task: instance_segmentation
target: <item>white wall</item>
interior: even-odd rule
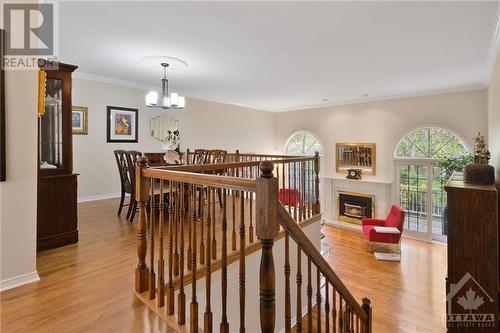
[[[376,176],[362,176],[367,180],[394,181],[394,169],[393,150],[402,136],[411,130],[419,127],[431,125],[450,129],[458,133],[469,143],[478,131],[486,135],[488,130],[487,119],[487,101],[486,90],[471,91],[433,95],[328,107],[280,113],[275,114],[275,139],[277,151],[283,151],[287,139],[294,132],[300,130],[308,130],[317,136],[323,145],[324,151],[322,166],[322,176],[332,176],[345,177],[345,174],[336,174],[335,169],[335,142],[371,142],[376,143]],[[324,207],[328,207],[332,210],[332,191],[324,188]],[[327,212],[330,217],[333,212]],[[385,212],[378,212],[383,216]]]
[[[491,77],[488,89],[488,141],[489,149],[492,155],[490,164],[496,167],[496,179],[498,184],[500,184],[500,55],[497,59],[496,64]]]
[[[24,70],[9,70],[5,72],[6,94],[6,133],[7,181],[0,183],[0,291],[39,279],[36,270],[36,218],[37,194],[37,72]]]
[[[74,172],[79,173],[78,188],[78,194],[80,200],[104,197],[119,193],[120,189],[120,183],[115,160],[112,152],[116,149],[133,149],[145,152],[161,152],[161,144],[149,136],[149,119],[163,112],[167,112],[179,120],[179,127],[181,135],[181,150],[188,148],[222,148],[232,152],[239,148],[241,152],[270,152],[274,144],[273,128],[273,113],[236,106],[193,99],[188,99],[184,110],[161,110],[146,108],[144,104],[144,90],[80,79],[74,79],[73,90],[73,104],[88,107],[89,119],[89,135],[73,135]],[[106,143],[106,109],[107,105],[139,108],[139,140],[138,144],[122,143]]]

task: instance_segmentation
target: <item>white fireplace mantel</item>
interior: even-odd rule
[[[326,176],[322,177],[326,196],[324,214],[326,221],[334,224],[345,225],[345,223],[338,221],[337,202],[337,195],[338,191],[351,192],[375,196],[375,217],[384,219],[390,206],[391,199],[392,181],[369,178],[364,178],[360,180],[347,179],[345,176],[336,175],[334,176]],[[351,226],[355,227],[358,226],[354,224]]]

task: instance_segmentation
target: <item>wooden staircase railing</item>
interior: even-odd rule
[[[313,156],[263,161],[249,161],[209,165],[193,165],[157,168],[148,168],[146,158],[139,159],[136,171],[136,193],[139,209],[139,220],[137,226],[137,244],[138,262],[135,272],[135,289],[138,296],[157,312],[163,311],[170,326],[181,331],[210,332],[214,330],[212,277],[215,267],[220,268],[221,284],[217,297],[221,302],[221,308],[214,309],[222,314],[218,320],[220,332],[245,331],[246,277],[246,256],[250,247],[255,251],[262,249],[262,258],[260,270],[261,330],[265,332],[274,332],[275,305],[274,298],[275,273],[272,248],[275,241],[281,237],[285,237],[287,257],[289,253],[289,238],[298,244],[298,265],[302,251],[309,259],[309,263],[318,268],[318,281],[322,275],[332,287],[333,305],[339,304],[339,316],[344,318],[349,312],[352,316],[352,323],[347,321],[337,332],[356,332],[344,328],[353,327],[356,319],[362,324],[360,332],[370,332],[369,301],[362,309],[304,234],[300,227],[319,216],[319,155]],[[228,264],[238,260],[238,292],[239,318],[228,318]],[[284,275],[288,278],[285,300],[288,309],[284,324],[289,332],[291,323],[290,304],[290,264],[284,266]],[[199,308],[197,288],[201,277],[205,280],[204,310]],[[297,307],[297,324],[302,319],[302,310]],[[297,196],[287,197],[289,188],[297,192]],[[317,290],[317,303],[321,305],[321,290]],[[187,287],[190,291],[190,300],[186,300]],[[300,306],[300,291],[296,299]],[[302,278],[297,276],[298,287]],[[229,295],[233,300],[237,295]]]

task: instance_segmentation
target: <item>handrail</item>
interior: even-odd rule
[[[313,244],[289,214],[285,207],[279,202],[278,209],[279,224],[288,232],[290,236],[297,244],[301,246],[302,250],[321,271],[321,272],[325,277],[336,289],[343,297],[346,300],[351,304],[359,315],[360,319],[364,321],[369,318],[363,309],[352,295],[347,288]]]
[[[242,162],[235,162],[215,164],[202,164],[180,165],[164,166],[154,167],[154,169],[167,170],[177,171],[196,172],[217,171],[221,171],[231,169],[235,169],[244,167],[259,166],[262,161],[246,161]],[[308,156],[294,157],[271,161],[276,164],[283,163],[289,163],[307,161],[313,161],[315,158],[314,154],[313,156]]]
[[[230,189],[234,190],[243,191],[255,192],[256,188],[255,180],[235,177],[207,174],[194,173],[182,171],[178,171],[155,168],[145,168],[141,170],[141,176],[143,177],[160,179],[194,184],[199,185]]]

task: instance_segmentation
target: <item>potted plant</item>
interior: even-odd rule
[[[487,148],[484,137],[479,133],[474,139],[474,143],[473,162],[466,165],[464,169],[464,182],[469,183],[478,184],[482,184],[486,185],[494,183],[494,167],[488,164],[491,155]]]
[[[450,178],[453,172],[457,171],[461,172],[464,171],[464,167],[469,163],[473,162],[473,156],[470,154],[464,154],[466,155],[453,156],[447,157],[438,161],[437,165],[441,170],[443,184]],[[447,236],[447,206],[444,206],[442,214],[443,234]]]

